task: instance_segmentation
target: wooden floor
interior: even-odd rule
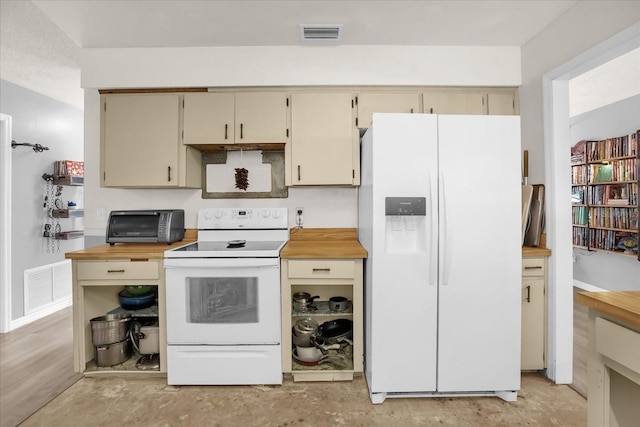
[[[68,307],[42,319],[7,333],[0,335],[0,427],[11,427],[17,425],[81,378],[81,374],[76,374],[73,369],[72,339],[72,308]]]

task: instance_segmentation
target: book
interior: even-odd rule
[[[608,164],[601,165],[591,165],[591,171],[592,183],[600,183],[611,182],[613,179],[613,169],[612,165]]]

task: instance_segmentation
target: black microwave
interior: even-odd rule
[[[116,243],[165,243],[170,244],[176,241],[181,241],[184,237],[185,232],[184,223],[184,210],[119,210],[110,212],[106,234],[106,242],[113,246]]]

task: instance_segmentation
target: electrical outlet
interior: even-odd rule
[[[296,216],[296,224],[298,227],[302,227],[304,220],[303,213],[304,215],[304,208],[302,207],[297,207],[295,208]]]
[[[103,222],[107,221],[107,217],[106,208],[97,208],[96,217],[97,221]]]

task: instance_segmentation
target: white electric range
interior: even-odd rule
[[[165,252],[167,339],[168,346],[167,375],[169,385],[282,384],[280,286],[280,251],[289,239],[287,208],[205,208],[198,211],[198,241]]]

